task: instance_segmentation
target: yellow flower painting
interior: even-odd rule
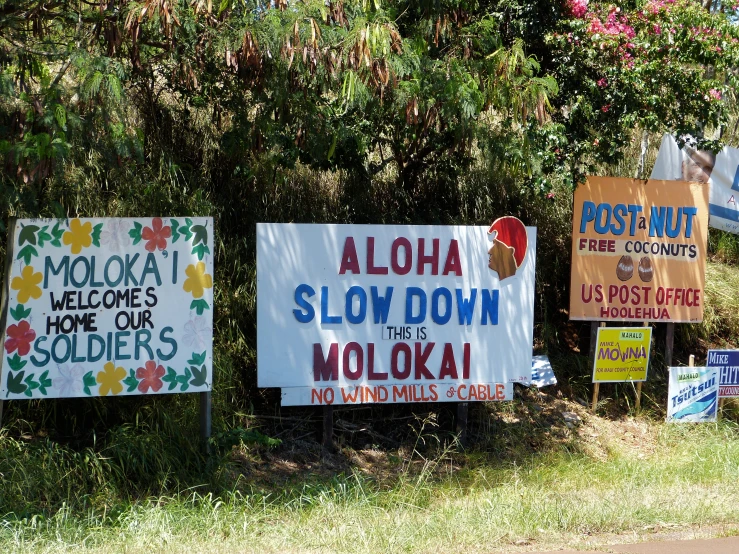
[[[109,361],[104,366],[104,370],[97,373],[96,380],[99,385],[99,392],[100,396],[105,396],[111,393],[114,395],[120,394],[124,388],[120,381],[126,377],[126,372],[124,368],[120,367],[115,367],[114,363]]]
[[[185,273],[188,276],[183,285],[184,292],[191,292],[194,298],[200,298],[204,295],[204,290],[212,288],[213,285],[212,276],[206,273],[206,266],[204,262],[199,262],[196,264],[191,264],[186,268]]]
[[[62,240],[65,245],[71,245],[71,254],[79,254],[83,248],[90,247],[92,243],[92,239],[91,234],[93,230],[92,223],[88,221],[82,224],[79,219],[73,219],[70,224],[70,230],[64,233]]]
[[[41,289],[38,285],[42,282],[43,276],[41,272],[36,272],[32,266],[28,265],[23,268],[20,276],[14,277],[11,282],[11,288],[18,291],[17,299],[20,304],[27,303],[30,298],[37,299],[41,297],[42,293]]]

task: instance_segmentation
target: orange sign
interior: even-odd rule
[[[708,185],[678,181],[647,180],[589,177],[585,184],[579,186],[574,195],[570,320],[701,322],[703,314],[708,215]]]

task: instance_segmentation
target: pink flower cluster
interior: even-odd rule
[[[717,100],[721,100],[722,97],[720,91],[716,89],[710,89],[709,91],[709,95],[712,99]]]
[[[571,15],[577,18],[583,18],[587,12],[588,6],[588,0],[567,0],[567,7],[569,8]]]
[[[623,34],[629,39],[633,38],[636,34],[633,27],[629,25],[625,16],[619,16],[620,9],[612,6],[604,24],[595,14],[592,14],[590,23],[589,32],[593,34],[618,35]]]
[[[662,9],[668,10],[672,4],[676,4],[676,0],[654,0],[647,5],[646,9],[653,14],[658,14]]]
[[[692,26],[690,29],[693,34],[697,35],[701,34],[705,35],[722,37],[723,35],[720,30],[712,28],[702,27],[698,27]]]

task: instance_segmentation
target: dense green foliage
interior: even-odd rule
[[[566,391],[582,395],[586,384],[587,328],[567,323],[571,190],[588,170],[634,176],[641,130],[656,138],[663,131],[694,134],[716,148],[735,114],[739,35],[734,4],[675,0],[629,0],[617,8],[605,2],[498,0],[373,0],[327,1],[191,0],[95,1],[0,0],[0,233],[8,217],[214,215],[216,220],[214,347],[215,369],[215,425],[218,432],[249,425],[249,412],[276,413],[279,405],[275,392],[256,389],[255,226],[257,221],[483,224],[502,214],[513,214],[538,227],[540,249],[537,260],[536,347],[549,350]],[[35,459],[55,459],[61,475],[89,455],[98,460],[87,480],[118,472],[125,494],[162,493],[182,475],[200,475],[209,468],[189,441],[158,443],[152,435],[177,436],[177,428],[196,429],[194,398],[182,396],[156,399],[128,398],[76,401],[18,401],[5,405],[13,436],[52,435],[32,448]],[[712,318],[714,326],[686,327],[684,346],[736,328]],[[160,467],[144,453],[159,449],[192,455],[180,465]],[[713,235],[713,250],[732,264],[736,259],[736,240]],[[58,507],[65,496],[55,489],[46,503],[38,502],[28,510]],[[54,479],[38,483],[35,499],[54,488]],[[16,498],[0,500],[0,512],[20,501]],[[57,441],[71,441],[71,450],[59,449]],[[664,386],[664,375],[655,374],[655,386]],[[101,449],[114,460],[106,468]],[[0,448],[23,448],[18,441]]]
[[[606,3],[569,0],[564,3],[450,0],[442,2],[360,1],[349,2],[223,1],[216,7],[208,0],[172,1],[49,2],[26,0],[0,3],[0,95],[0,155],[4,155],[8,207],[60,215],[75,209],[68,190],[43,198],[52,184],[65,188],[76,182],[113,186],[133,179],[145,184],[160,181],[164,171],[180,190],[188,185],[207,194],[231,182],[255,179],[257,167],[270,171],[293,168],[298,161],[317,171],[345,170],[366,184],[389,166],[398,191],[416,195],[428,179],[444,184],[451,201],[458,175],[481,155],[503,174],[540,181],[555,172],[573,179],[597,162],[618,162],[633,128],[702,135],[702,128],[724,125],[733,108],[739,33],[732,21],[734,10],[721,4],[708,11],[699,2],[683,0],[628,2],[619,9]],[[431,199],[403,199],[424,214]],[[453,218],[459,205],[453,201],[449,215]]]

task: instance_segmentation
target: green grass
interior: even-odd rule
[[[483,452],[461,454],[442,451],[413,471],[401,463],[396,478],[379,480],[355,470],[327,480],[304,478],[280,489],[260,490],[254,482],[217,496],[186,489],[174,495],[73,510],[65,505],[53,512],[23,517],[7,514],[0,521],[0,552],[104,551],[129,552],[356,552],[477,552],[502,550],[523,538],[541,544],[565,544],[585,534],[614,533],[638,530],[655,524],[706,525],[739,521],[739,430],[733,422],[701,425],[665,426],[652,434],[651,454],[645,455],[641,448],[623,449],[615,438],[608,440],[606,459],[563,451],[533,456],[519,464],[500,462]]]

